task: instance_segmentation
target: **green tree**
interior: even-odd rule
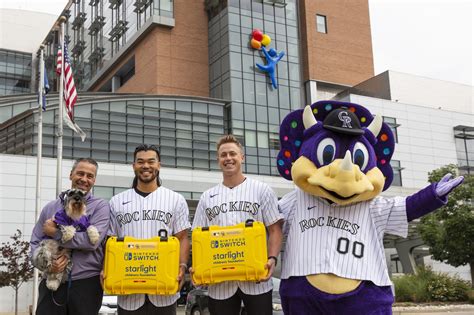
[[[442,261],[456,267],[469,264],[471,272],[471,286],[474,287],[474,175],[464,175],[465,178],[463,183],[450,193],[448,201],[446,205],[434,212],[422,218],[420,223],[417,227],[424,242],[430,246],[430,251],[435,260]],[[454,175],[459,173],[456,165],[447,165],[429,173],[429,182],[438,182],[445,174],[450,173]]]
[[[28,254],[29,250],[29,242],[22,240],[22,234],[20,230],[17,231],[11,238],[14,242],[2,242],[2,246],[0,248],[1,257],[0,262],[0,266],[3,270],[0,271],[0,287],[11,286],[15,291],[15,314],[18,315],[18,291],[22,284],[32,278],[34,269],[29,260]]]

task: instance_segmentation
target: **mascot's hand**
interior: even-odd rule
[[[451,180],[452,174],[448,173],[437,183],[436,188],[436,193],[438,197],[443,197],[450,193],[451,191],[462,183],[465,177],[461,176],[457,177]]]

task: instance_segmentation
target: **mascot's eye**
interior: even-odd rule
[[[331,138],[325,138],[318,144],[317,151],[317,158],[318,162],[322,165],[327,165],[329,164],[334,160],[336,148],[335,141]]]
[[[369,155],[368,151],[366,147],[363,143],[359,142],[357,142],[354,147],[352,157],[353,155],[353,163],[359,166],[360,170],[364,171],[367,166],[369,159]]]

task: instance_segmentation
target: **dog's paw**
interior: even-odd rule
[[[60,280],[56,279],[48,279],[46,282],[46,284],[47,288],[53,291],[55,291],[59,288],[60,284]]]
[[[100,235],[96,227],[91,225],[87,229],[88,236],[90,240],[90,242],[94,245],[98,243]]]
[[[76,230],[74,226],[61,226],[62,237],[61,239],[62,243],[64,243],[72,239],[74,236],[76,232]]]

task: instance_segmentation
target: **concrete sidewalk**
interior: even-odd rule
[[[392,310],[393,310],[393,315],[439,315],[443,314],[468,315],[474,315],[474,304],[458,304],[456,305],[448,304],[446,305],[431,305],[399,306],[394,306]]]
[[[434,306],[413,306],[405,307],[395,306],[393,309],[393,315],[439,315],[443,314],[456,315],[474,315],[474,305],[466,304],[456,305]],[[177,311],[177,315],[185,315],[184,306],[178,306]],[[6,313],[0,313],[0,315],[14,315],[14,312],[8,312]],[[19,315],[28,315],[28,312],[19,312]]]

